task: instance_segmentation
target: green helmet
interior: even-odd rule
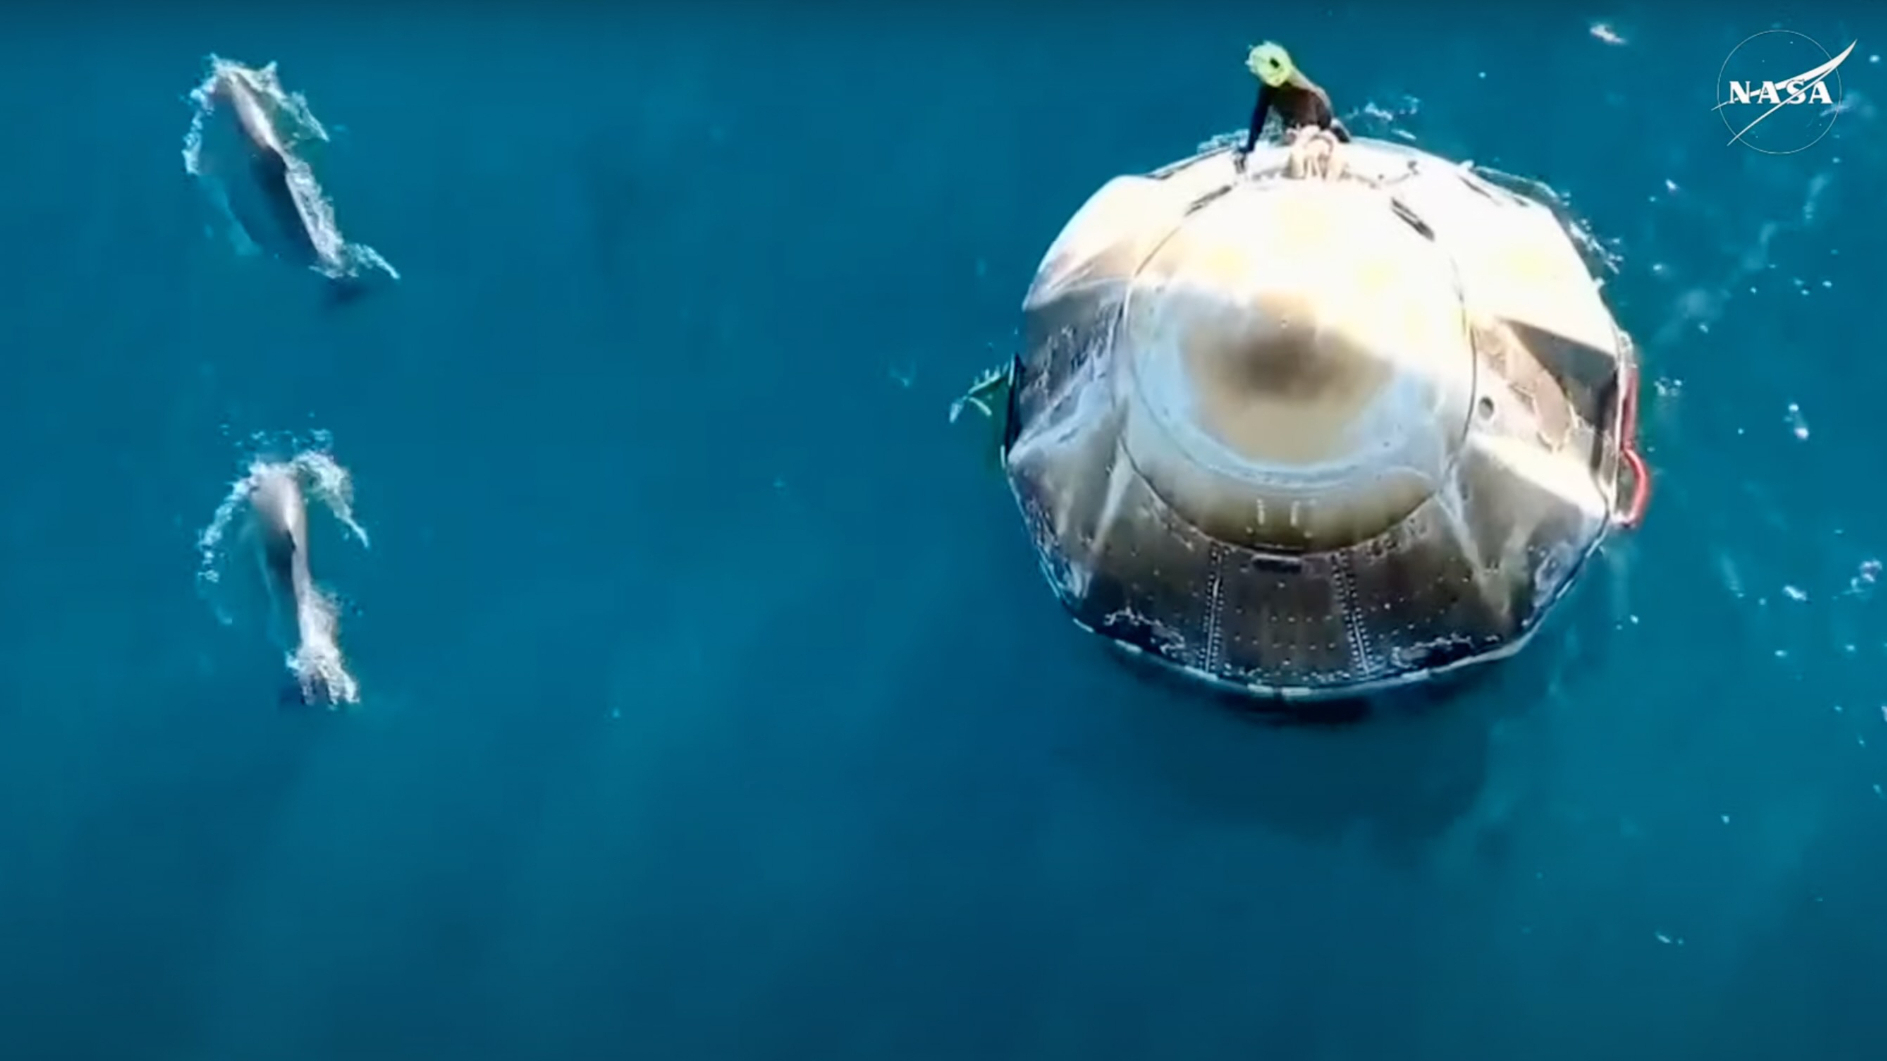
[[[1276,88],[1287,82],[1296,71],[1289,54],[1279,44],[1266,42],[1252,48],[1248,54],[1247,65],[1252,74],[1269,87]]]

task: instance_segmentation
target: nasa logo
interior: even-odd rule
[[[1780,155],[1799,152],[1819,142],[1832,127],[1841,108],[1842,90],[1838,69],[1856,46],[1852,43],[1838,55],[1832,55],[1812,38],[1792,30],[1773,29],[1760,32],[1742,41],[1727,57],[1719,73],[1716,108],[1731,135],[1730,145],[1741,144],[1764,154]]]

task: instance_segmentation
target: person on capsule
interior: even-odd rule
[[[1283,47],[1272,41],[1252,47],[1247,58],[1247,67],[1260,83],[1245,143],[1234,159],[1242,171],[1245,159],[1254,148],[1271,111],[1275,108],[1281,117],[1287,142],[1301,129],[1323,129],[1339,142],[1350,143],[1351,135],[1334,113],[1328,93],[1299,70]]]

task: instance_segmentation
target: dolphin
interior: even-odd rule
[[[343,690],[331,688],[330,674],[341,674],[331,605],[312,580],[308,558],[307,508],[297,470],[289,465],[263,465],[253,473],[248,496],[260,570],[271,604],[271,614],[280,638],[287,642],[286,631],[293,630],[298,687],[284,692],[283,706],[334,706],[348,698]]]
[[[231,66],[217,70],[209,94],[214,105],[228,108],[240,138],[242,172],[227,174],[231,184],[246,179],[246,184],[231,188],[231,205],[240,223],[260,243],[271,234],[278,239],[269,241],[302,264],[315,265],[323,260],[292,184],[288,151],[276,130],[265,104],[250,84],[242,68]]]
[[[233,116],[233,122],[223,123],[221,143],[230,156],[219,163],[227,207],[251,242],[297,264],[320,271],[328,277],[330,303],[348,303],[366,291],[365,285],[352,275],[346,246],[337,240],[320,238],[320,224],[310,211],[308,196],[316,194],[305,168],[283,139],[270,103],[256,88],[252,71],[235,63],[218,64],[208,87],[209,103]]]

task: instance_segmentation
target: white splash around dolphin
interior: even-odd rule
[[[279,648],[305,702],[339,709],[360,702],[360,685],[348,666],[339,643],[339,609],[333,596],[313,581],[306,568],[307,537],[304,498],[313,497],[335,517],[347,537],[368,548],[368,534],[353,515],[351,476],[322,449],[307,449],[286,460],[255,457],[215,511],[212,521],[199,533],[198,587],[222,624],[232,626],[246,609],[241,602],[257,584],[267,602],[269,633]],[[258,502],[270,492],[292,504],[297,521],[298,576],[285,586],[270,576],[266,555],[268,529],[259,524]],[[231,564],[242,554],[256,582],[245,582]]]
[[[332,204],[321,188],[304,154],[330,137],[301,95],[283,89],[274,62],[257,69],[211,54],[207,76],[188,96],[194,110],[183,144],[183,164],[222,219],[229,239],[239,254],[267,253],[305,265],[333,280],[355,280],[365,273],[380,272],[397,281],[400,273],[372,247],[343,239]]]

